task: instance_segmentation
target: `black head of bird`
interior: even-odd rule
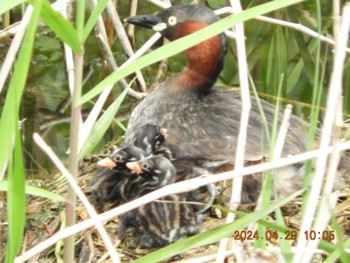
[[[161,33],[166,38],[172,41],[188,35],[206,27],[211,24],[219,20],[219,19],[212,10],[204,6],[196,5],[177,5],[150,15],[141,15],[128,18],[126,22],[143,27],[148,28]],[[188,63],[181,76],[177,81],[175,88],[181,89],[187,87],[210,88],[215,82],[223,67],[226,51],[226,42],[224,34],[213,37],[184,51]],[[201,63],[203,57],[207,63]]]
[[[101,160],[97,164],[97,169],[94,176],[91,181],[90,185],[90,189],[96,200],[99,208],[102,207],[105,201],[119,201],[122,199],[127,200],[128,196],[125,191],[123,191],[125,185],[130,179],[135,180],[134,176],[130,170],[126,168],[126,163],[142,159],[146,156],[145,152],[141,149],[135,146],[128,146],[123,148],[122,148],[115,151],[107,157]]]
[[[175,182],[176,175],[176,171],[174,166],[168,159],[161,156],[151,156],[135,162],[128,162],[126,165],[130,170],[140,175],[143,181],[137,180],[132,188],[141,194],[145,194],[146,193],[157,189],[164,186]],[[135,189],[140,189],[136,190]]]
[[[141,149],[139,147],[133,146],[127,146],[120,149],[118,149],[108,156],[108,157],[101,160],[96,164],[100,167],[101,167],[118,170],[122,170],[126,168],[126,163],[136,161],[142,159],[146,157],[146,153]]]
[[[149,155],[156,152],[161,146],[164,140],[164,134],[163,130],[159,126],[150,124],[146,124],[138,128],[136,135],[132,144],[142,149],[146,152],[147,155]]]

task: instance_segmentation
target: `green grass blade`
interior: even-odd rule
[[[16,118],[16,114],[18,114],[20,101],[24,90],[28,73],[35,35],[36,25],[39,18],[36,18],[33,13],[32,18],[28,26],[26,34],[23,41],[23,44],[19,53],[17,62],[15,63],[13,75],[9,85],[9,87],[0,120],[0,132],[2,139],[0,150],[0,173],[2,173],[6,168],[7,161],[12,150],[15,133],[15,125],[12,125]],[[39,7],[35,7],[34,11],[37,11],[41,5],[41,1],[37,1]]]
[[[54,202],[60,201],[58,202],[64,202],[65,200],[65,198],[60,195],[54,193],[34,186],[28,185],[30,184],[25,184],[25,193],[31,195],[49,199]],[[8,185],[8,181],[0,181],[0,191],[8,191],[9,187]]]
[[[267,73],[266,92],[269,94],[277,96],[279,87],[281,87],[281,97],[284,98],[286,97],[286,91],[287,69],[287,65],[288,57],[287,46],[285,41],[285,37],[282,28],[278,27],[273,36],[269,52],[267,69]],[[283,80],[282,84],[280,86],[281,80]]]
[[[339,261],[340,257],[342,259],[340,262],[348,262],[349,257],[350,259],[350,254],[345,251],[344,248],[349,248],[350,246],[350,238],[342,242],[342,246],[338,246],[334,245],[335,247],[332,252],[328,251],[326,252],[330,253],[330,254],[324,262],[324,263],[339,262]],[[321,245],[323,242],[320,243],[320,244]]]
[[[6,262],[12,262],[21,245],[23,234],[25,215],[24,172],[24,167],[22,152],[21,138],[18,125],[20,101],[22,97],[23,91],[26,83],[35,36],[36,28],[41,10],[42,0],[36,0],[34,4],[34,9],[19,53],[17,62],[15,63],[13,75],[10,82],[0,121],[0,133],[2,136],[2,146],[0,150],[0,171],[5,171],[7,160],[10,159],[8,173],[8,180],[9,190],[7,193],[7,213],[9,225],[9,232],[6,250]],[[13,145],[14,141],[14,155],[11,154]]]
[[[9,225],[8,226],[8,234],[6,259],[4,260],[7,262],[13,262],[14,258],[18,252],[21,246],[25,224],[25,209],[26,205],[25,190],[25,184],[24,163],[22,149],[21,137],[18,125],[18,114],[17,117],[17,122],[14,123],[16,131],[15,140],[14,154],[13,158],[10,158],[8,174],[8,182],[9,190],[7,193],[7,213]]]
[[[0,4],[0,15],[1,15],[7,11],[20,4],[26,1],[24,0],[13,0],[9,1],[1,1]]]
[[[237,23],[246,21],[258,15],[264,14],[302,1],[303,0],[276,0],[246,10],[241,13],[229,16],[195,33],[168,44],[140,58],[121,70],[112,74],[102,81],[100,83],[81,98],[81,103],[85,103],[97,95],[108,86],[113,84],[137,70],[152,64],[161,60],[179,53],[194,45],[199,43],[228,29]]]
[[[349,120],[350,118],[350,83],[350,58],[347,58],[346,62],[344,66],[344,79],[343,83],[344,87],[344,113],[348,114],[347,115],[344,119]]]
[[[290,64],[288,67],[288,77],[286,90],[287,94],[287,97],[289,97],[289,94],[293,92],[296,88],[300,81],[301,75],[302,74],[304,65],[302,60],[300,59],[295,63],[288,63]]]
[[[79,154],[80,158],[81,158],[93,150],[93,149],[99,142],[114,119],[117,112],[127,93],[127,89],[125,89],[103,114],[95,124],[90,133],[86,142],[82,148]]]
[[[60,14],[51,7],[50,3],[46,0],[44,0],[42,8],[41,17],[48,27],[66,44],[70,46],[75,53],[81,53],[82,51],[76,32],[72,25]],[[35,0],[27,0],[28,3],[33,4]]]
[[[135,263],[139,263],[158,262],[165,259],[175,255],[193,248],[213,243],[218,241],[222,239],[233,235],[236,230],[241,230],[249,224],[258,220],[264,217],[273,211],[277,208],[289,202],[299,195],[304,191],[300,190],[289,196],[288,198],[274,202],[267,207],[263,208],[259,211],[248,214],[243,217],[238,219],[232,223],[222,226],[210,231],[205,232],[168,246],[159,250],[149,254],[135,261]]]
[[[83,38],[82,42],[85,42],[95,25],[98,18],[102,13],[107,5],[108,1],[109,0],[99,0],[95,8],[93,10],[84,28],[83,33]]]

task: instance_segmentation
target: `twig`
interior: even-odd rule
[[[124,50],[124,51],[129,57],[133,55],[134,51],[133,53],[132,47],[129,41],[126,33],[123,26],[118,14],[112,4],[110,0],[107,5],[107,12],[110,17],[121,44]],[[146,84],[140,70],[135,71],[137,78],[140,85],[140,90],[144,92],[146,91]]]
[[[103,55],[107,62],[108,68],[109,66],[110,71],[116,71],[119,69],[117,64],[113,56],[113,54],[110,47],[108,43],[106,29],[101,15],[97,21],[96,28],[96,32],[97,30],[96,36],[100,44]],[[130,88],[127,82],[123,79],[117,83],[124,89],[128,89],[128,96],[129,96],[135,99],[140,100],[146,96],[144,95],[146,94],[137,92],[131,89]],[[95,0],[90,0],[91,6],[91,8],[93,8],[97,5],[97,1]],[[108,90],[108,88],[107,88],[103,91]]]
[[[334,46],[336,45],[335,40],[332,39],[328,37],[324,36],[309,28],[301,24],[299,24],[269,17],[263,16],[258,16],[254,18],[254,19],[265,22],[282,26],[294,29],[301,32],[314,38],[318,38],[322,41],[330,44]],[[232,13],[232,8],[230,7],[225,7],[214,11],[216,14],[220,15],[230,13]],[[347,53],[350,53],[350,48],[346,47],[345,49]]]
[[[104,35],[100,34],[97,34],[97,39],[98,39],[101,46],[101,50],[105,59],[106,59],[108,67],[109,67],[112,72],[117,71],[120,69],[117,65],[110,47],[106,41],[107,39],[102,36]],[[122,89],[127,89],[128,91],[127,95],[137,100],[141,100],[142,99],[147,95],[144,93],[137,92],[130,88],[130,86],[124,79],[118,82]],[[107,90],[106,88],[104,91]]]
[[[96,102],[94,106],[84,123],[79,136],[79,152],[87,140],[92,128],[96,121],[114,85],[111,85],[106,88],[102,92]],[[103,21],[101,17],[97,21],[97,39],[98,39],[104,56],[107,61],[107,64],[112,71],[117,71],[118,67],[113,56],[111,49],[107,42],[107,36],[105,27]],[[128,89],[128,94],[129,96],[139,100],[145,97],[145,93],[139,93],[131,89],[124,78],[123,80],[119,81],[119,85],[124,89]],[[91,6],[93,9],[97,4],[96,0],[90,0]]]
[[[273,24],[281,25],[282,26],[291,28],[301,32],[310,36],[314,38],[318,38],[322,41],[332,45],[334,46],[336,45],[335,40],[332,39],[328,37],[324,36],[309,28],[301,24],[294,23],[281,20],[264,16],[257,16],[255,19]],[[346,52],[350,53],[350,48],[345,48]]]
[[[112,209],[112,210],[100,214],[93,218],[88,219],[64,230],[57,233],[43,242],[32,248],[16,258],[16,263],[19,263],[27,260],[38,253],[70,235],[80,232],[95,225],[98,222],[105,222],[114,218],[119,215],[167,195],[176,194],[189,191],[194,190],[202,186],[238,177],[261,172],[305,161],[316,157],[322,153],[325,152],[329,154],[334,148],[330,146],[324,148],[284,158],[277,161],[269,162],[243,168],[239,170],[230,171],[214,175],[210,174],[203,176],[169,185],[141,197],[132,201]],[[350,149],[350,141],[340,143],[338,149],[342,151]]]
[[[137,12],[137,10],[138,0],[133,0],[131,1],[130,14],[128,15],[132,16],[135,16]],[[128,33],[127,33],[129,37],[130,40],[131,38],[133,46],[134,44],[134,35],[135,25],[131,24],[129,24],[128,27]]]
[[[149,50],[157,41],[159,38],[160,40],[161,34],[158,32],[156,32],[152,37],[147,40],[145,44],[136,51],[120,68],[121,69],[127,66],[137,59],[139,57]]]
[[[68,182],[74,190],[74,191],[79,198],[86,209],[88,214],[92,218],[96,217],[98,214],[90,203],[85,195],[73,177],[68,171],[63,164],[48,145],[47,145],[39,135],[35,133],[33,137],[38,145],[48,156],[60,171],[66,178]],[[120,262],[117,252],[115,250],[106,230],[103,226],[101,222],[96,221],[96,227],[101,236],[101,237],[105,244],[113,262]]]
[[[164,9],[170,7],[171,5],[171,4],[170,0],[146,0],[149,2],[160,7]]]

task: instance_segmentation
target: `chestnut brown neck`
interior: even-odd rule
[[[222,36],[218,35],[208,39],[184,51],[188,63],[183,70],[177,77],[177,88],[207,89],[213,86],[222,69],[225,55],[225,43],[221,43],[225,40]],[[173,33],[174,40],[186,36],[207,26],[206,24],[199,22],[193,21],[180,24]]]

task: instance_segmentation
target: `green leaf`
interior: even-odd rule
[[[46,24],[63,42],[71,47],[75,53],[81,53],[82,51],[78,37],[76,32],[72,25],[60,14],[51,7],[50,3],[46,0],[44,0],[42,8],[41,17]],[[35,0],[27,0],[28,3],[33,4]]]
[[[281,97],[286,97],[286,91],[287,69],[287,63],[288,55],[287,48],[284,35],[282,30],[279,26],[273,35],[268,57],[267,74],[266,92],[277,97],[279,88],[281,87]],[[281,86],[281,79],[283,81]]]
[[[350,254],[346,252],[344,248],[349,248],[350,246],[350,238],[346,239],[348,240],[341,241],[339,241],[343,243],[340,245],[336,245],[326,242],[330,245],[336,246],[333,249],[333,251],[327,251],[324,249],[326,252],[330,253],[324,263],[339,262],[348,262],[349,257],[350,259]],[[323,241],[321,241],[320,246],[325,242]]]
[[[201,42],[226,30],[230,28],[237,23],[246,21],[258,15],[261,15],[286,6],[301,2],[303,0],[276,0],[246,10],[241,13],[229,16],[199,31],[168,44],[138,59],[126,67],[114,73],[113,73],[82,97],[80,103],[85,103],[97,95],[108,86],[113,84],[137,70],[152,64],[161,60],[179,53]]]
[[[8,237],[6,248],[6,262],[12,262],[18,252],[22,242],[25,219],[25,205],[24,182],[24,163],[22,153],[21,136],[19,130],[19,108],[29,69],[30,62],[35,36],[36,28],[41,10],[42,0],[36,0],[34,4],[34,9],[19,53],[17,62],[15,63],[13,75],[11,79],[3,110],[0,121],[0,133],[2,136],[2,146],[0,152],[0,171],[4,171],[6,166],[7,161],[9,158],[8,181],[7,204],[7,215],[9,224]],[[14,155],[11,155],[13,142],[14,144]]]
[[[288,72],[287,89],[287,94],[288,94],[295,90],[295,88],[299,82],[301,75],[302,74],[304,65],[302,60],[300,58],[299,61],[296,63],[291,63],[291,64],[288,69],[289,74]]]
[[[2,0],[4,1],[0,1],[0,15],[1,15],[7,11],[20,4],[26,1],[24,0],[14,0],[8,1]]]
[[[226,6],[226,4],[227,4],[225,0],[208,0],[207,2],[210,8],[215,10],[216,9],[222,8]]]
[[[15,136],[15,126],[13,122],[18,119],[19,106],[20,102],[26,82],[26,80],[28,73],[35,35],[36,27],[39,18],[35,17],[37,10],[41,8],[41,1],[37,0],[36,3],[38,3],[34,10],[24,38],[22,46],[19,53],[17,62],[15,63],[13,75],[10,82],[6,98],[0,120],[0,131],[2,143],[0,149],[0,174],[5,171],[8,159],[11,153]]]
[[[27,194],[40,197],[49,199],[54,202],[58,202],[57,201],[61,202],[65,202],[65,198],[60,195],[54,193],[37,187],[29,185],[30,184],[25,184],[25,191],[23,191]],[[8,191],[9,187],[8,185],[8,181],[0,181],[0,191]]]
[[[85,41],[88,37],[96,23],[99,17],[102,13],[107,5],[108,1],[109,0],[100,0],[92,12],[84,28],[83,33],[83,38],[82,42],[86,42]]]
[[[99,142],[114,119],[117,112],[127,93],[127,89],[125,89],[118,97],[108,108],[98,120],[93,127],[91,133],[90,133],[86,142],[81,150],[79,154],[80,159],[81,158],[93,150],[93,149],[98,143]]]
[[[14,120],[16,132],[15,139],[14,155],[12,159],[11,157],[9,162],[8,177],[8,182],[7,203],[7,215],[9,224],[7,249],[6,260],[8,262],[14,262],[12,261],[18,252],[21,246],[25,224],[25,212],[26,202],[24,186],[25,179],[24,168],[24,163],[22,149],[21,137],[18,125],[18,114]]]

